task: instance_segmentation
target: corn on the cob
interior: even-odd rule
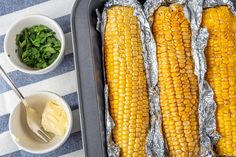
[[[206,9],[203,13],[203,19],[202,26],[207,28],[209,32],[209,38],[208,45],[205,52],[206,56],[207,64],[208,69],[207,70],[206,77],[214,91],[214,97],[216,101],[217,105],[217,111],[216,115],[217,121],[217,130],[220,134],[221,138],[216,146],[216,150],[219,155],[236,156],[236,29],[236,19],[228,8],[227,6],[221,6],[219,7]]]
[[[163,118],[163,129],[165,138],[166,138],[169,150],[170,156],[181,157],[188,157],[197,156],[199,149],[198,112],[198,88],[197,79],[194,73],[194,65],[191,53],[191,35],[190,24],[184,15],[183,6],[178,4],[173,4],[168,7],[163,6],[154,12],[154,16],[152,29],[157,46],[157,56],[159,77],[158,80],[158,84],[160,91],[160,102]]]
[[[134,9],[130,7],[118,6],[110,8],[107,12],[107,23],[105,29],[105,36],[104,47],[106,77],[109,90],[109,98],[111,115],[115,123],[115,126],[113,132],[113,136],[114,142],[118,144],[121,150],[121,157],[145,157],[145,147],[147,134],[149,126],[149,109],[147,85],[145,70],[142,54],[142,46],[139,27],[137,17],[134,16]]]

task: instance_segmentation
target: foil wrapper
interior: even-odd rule
[[[214,94],[212,89],[208,83],[205,79],[205,74],[207,69],[205,56],[204,52],[205,48],[207,45],[208,37],[209,35],[207,30],[203,28],[200,28],[198,32],[199,33],[195,32],[194,37],[195,41],[192,41],[193,55],[195,63],[195,73],[198,77],[199,91],[199,120],[200,142],[200,156],[203,157],[214,157],[215,155],[213,149],[213,145],[218,141],[219,137],[219,135],[216,130],[216,119],[215,115],[216,109],[216,104],[213,98]]]
[[[108,100],[109,93],[108,86],[106,83],[105,71],[105,67],[103,66],[103,72],[104,76],[105,84],[104,90],[105,108],[105,123],[106,135],[107,153],[108,157],[119,157],[120,155],[120,149],[118,145],[116,144],[115,143],[112,138],[112,131],[115,126],[115,124],[110,114],[109,105],[109,98]],[[102,41],[102,50],[104,50],[104,32],[105,28],[106,18],[101,15],[98,9],[96,9],[97,19],[97,23],[96,28],[100,33],[101,31]],[[102,55],[103,63],[104,66],[104,54]],[[103,53],[105,52],[101,52]]]
[[[113,120],[111,116],[110,115],[109,109],[108,96],[108,85],[106,84],[104,89],[105,103],[105,117],[106,123],[105,121],[106,127],[106,135],[107,149],[107,153],[109,157],[119,157],[120,151],[120,150],[117,144],[116,145],[112,139],[112,129],[113,129],[115,125]]]
[[[146,15],[146,16],[149,20],[151,23],[152,21],[150,21],[154,12],[157,9],[161,6],[168,6],[170,4],[177,3],[181,4],[185,4],[187,0],[146,0],[146,2],[144,4],[144,11]]]
[[[214,93],[208,83],[205,79],[205,74],[207,69],[205,56],[204,51],[207,44],[208,38],[208,34],[207,30],[200,27],[202,16],[203,5],[204,1],[202,0],[187,0],[189,1],[181,0],[147,0],[144,6],[144,10],[147,17],[152,24],[152,16],[154,12],[158,8],[163,5],[165,6],[170,4],[175,3],[183,4],[186,18],[190,21],[190,23],[192,34],[191,42],[192,50],[192,54],[195,65],[194,72],[198,79],[199,93],[199,102],[198,107],[199,123],[200,149],[199,156],[204,157],[211,157],[215,156],[213,149],[213,145],[216,143],[219,138],[219,136],[216,130],[216,117],[215,119],[216,104],[213,98]]]
[[[202,115],[201,113],[200,121],[203,125],[200,126],[201,136],[201,143],[203,144],[201,149],[203,153],[202,157],[203,156],[206,157],[215,156],[214,152],[211,149],[217,142],[220,138],[220,136],[216,131],[216,120],[215,113],[217,105],[216,104],[213,98],[214,94],[214,93],[208,82],[204,80],[205,74],[207,70],[206,62],[204,52],[205,48],[207,45],[209,34],[206,28],[201,28],[200,25],[201,20],[202,16],[202,10],[201,13],[198,18],[198,23],[194,23],[198,28],[195,32],[195,42],[192,42],[192,46],[194,46],[195,53],[195,57],[198,58],[199,65],[198,68],[200,68],[194,72],[199,72],[198,74],[200,77],[198,81],[202,84],[201,85],[200,87],[202,92],[200,94],[200,100],[202,105],[200,105],[199,111],[203,113]],[[233,2],[230,0],[202,0],[202,9],[203,9],[226,5],[231,9],[232,13],[236,16],[236,10],[235,10]],[[202,59],[203,64],[200,64],[200,63]],[[204,127],[204,126],[208,126],[209,127]],[[211,143],[211,148],[210,146]]]
[[[107,14],[106,16],[107,10],[114,6],[126,6],[134,8],[134,14],[137,18],[140,29],[140,34],[142,42],[142,55],[144,60],[144,64],[146,71],[146,75],[148,87],[149,100],[150,112],[150,127],[147,138],[146,143],[146,152],[148,157],[159,156],[164,157],[164,141],[161,126],[161,118],[159,102],[159,96],[157,86],[157,80],[158,76],[157,70],[156,51],[156,47],[154,39],[152,35],[149,23],[147,19],[140,3],[136,0],[109,0],[105,5],[105,6],[101,16],[97,10],[98,17],[97,28],[101,33],[102,37],[103,47],[104,50],[104,36]],[[112,140],[112,130],[115,125],[109,113],[108,104],[108,91],[106,85],[105,89],[106,109],[106,127],[107,149],[109,157],[115,157],[119,156],[119,150],[118,146]]]
[[[231,9],[232,13],[236,16],[236,11],[234,7],[234,5],[232,1],[235,1],[233,0],[202,0],[204,1],[203,3],[203,7],[206,8],[210,8],[218,6],[226,5]]]
[[[192,49],[192,54],[194,59],[195,67],[194,71],[198,78],[199,94],[199,106],[198,110],[199,114],[199,120],[200,142],[200,157],[214,157],[215,155],[213,149],[213,145],[217,142],[220,137],[216,130],[216,119],[215,115],[216,111],[216,104],[214,100],[214,93],[208,82],[205,79],[205,74],[207,70],[207,66],[204,52],[207,45],[209,34],[205,28],[201,28],[202,15],[204,0],[194,1],[195,0],[190,0],[187,4],[188,9],[190,13],[190,17],[192,34],[192,43],[191,41]]]

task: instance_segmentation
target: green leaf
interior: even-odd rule
[[[49,59],[48,64],[50,65],[55,61],[58,56],[58,54],[53,54],[51,58]]]
[[[51,47],[53,46],[49,43],[40,47],[40,51],[42,51],[47,47]]]
[[[35,33],[31,33],[30,38],[29,36],[30,40],[33,40],[31,41],[35,40],[36,36],[36,34]]]
[[[53,35],[52,33],[48,33],[42,38],[41,43],[45,43],[47,38]]]
[[[50,47],[46,47],[44,50],[44,52],[53,53],[51,54],[56,53],[56,50],[54,48]]]
[[[53,43],[57,41],[58,40],[54,37],[48,37],[47,39],[47,43]]]
[[[31,50],[31,54],[32,58],[36,59],[37,60],[40,56],[40,51],[36,48],[32,48]]]
[[[40,39],[38,38],[34,39],[36,40],[32,40],[30,39],[33,45],[37,47],[40,47]]]
[[[40,58],[38,61],[38,63],[36,65],[37,68],[42,69],[47,67],[48,66],[45,60]]]
[[[29,66],[33,65],[33,60],[29,57],[27,57],[23,59],[23,63],[24,63]]]
[[[25,28],[21,33],[16,35],[16,43],[18,47],[18,54],[22,61],[22,62],[31,67],[38,68],[42,69],[53,63],[58,56],[61,48],[61,43],[55,36],[55,32],[54,32],[46,26],[42,25],[36,25],[29,28]]]
[[[16,43],[18,46],[20,39],[20,34],[17,34],[16,37]]]
[[[22,60],[23,59],[29,56],[29,51],[27,50],[23,52],[21,58],[22,56]]]
[[[44,52],[42,56],[44,59],[49,59],[51,57],[52,53],[51,53],[47,51],[48,52]]]
[[[24,34],[24,38],[26,38],[27,39],[29,35],[28,34],[28,29],[26,29],[28,28],[24,29],[23,34]]]
[[[34,31],[35,32],[41,33],[39,32],[44,31],[51,30],[49,28],[43,25],[35,25],[37,26],[33,26],[32,28]]]
[[[22,49],[25,45],[26,47],[26,40],[25,40],[21,43],[20,41],[19,44]]]

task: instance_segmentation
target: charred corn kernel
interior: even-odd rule
[[[157,47],[157,56],[159,76],[158,80],[159,80],[158,84],[160,89],[160,101],[163,118],[163,127],[164,135],[167,140],[168,147],[170,151],[170,156],[178,157],[183,156],[190,157],[198,155],[199,149],[198,114],[198,88],[197,79],[194,73],[194,65],[191,53],[191,36],[190,23],[185,17],[182,5],[174,4],[169,7],[165,7],[163,6],[154,12],[154,19],[152,28]]]
[[[220,7],[206,9],[203,13],[203,19],[202,26],[207,28],[209,32],[209,38],[208,45],[205,52],[208,67],[206,77],[214,91],[214,94],[217,105],[217,112],[216,116],[217,120],[217,131],[220,133],[221,137],[219,141],[216,146],[216,150],[219,155],[232,156],[236,156],[236,140],[235,142],[236,135],[232,133],[236,132],[236,126],[234,125],[236,121],[236,82],[236,19],[231,12],[226,6],[218,6]]]
[[[107,11],[107,22],[105,30],[104,52],[105,62],[106,77],[109,90],[109,98],[111,115],[115,123],[115,127],[113,133],[114,142],[119,145],[122,157],[146,157],[145,147],[147,134],[149,126],[149,109],[146,77],[144,64],[142,56],[142,47],[138,22],[137,18],[134,15],[134,9],[130,7],[116,6]]]

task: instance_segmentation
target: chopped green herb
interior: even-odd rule
[[[48,67],[51,64],[55,61],[59,54],[61,47],[61,43],[55,36],[55,32],[43,25],[36,25],[29,28],[25,28],[21,33],[16,35],[16,43],[18,47],[16,51],[21,59],[22,62],[27,65],[34,68],[41,69]]]

